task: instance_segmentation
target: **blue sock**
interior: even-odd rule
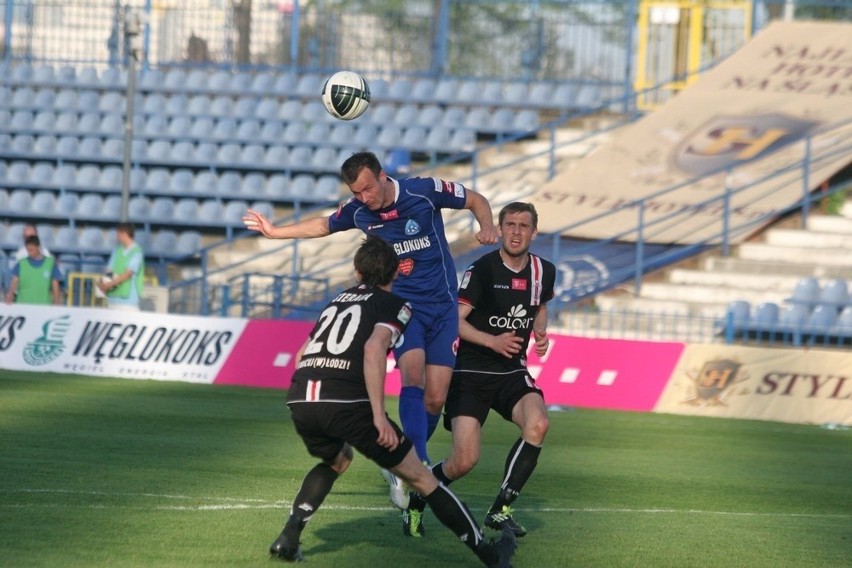
[[[426,451],[427,433],[427,423],[423,389],[413,386],[408,386],[401,389],[399,401],[399,413],[403,431],[411,441],[420,460],[428,461],[428,455]]]
[[[437,427],[442,417],[441,413],[436,414],[432,414],[427,412],[426,416],[427,424],[427,440],[431,439],[431,438]]]

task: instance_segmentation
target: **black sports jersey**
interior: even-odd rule
[[[470,305],[473,309],[466,320],[477,329],[495,335],[512,331],[525,339],[521,351],[509,360],[486,347],[461,340],[458,351],[456,369],[473,369],[514,368],[526,366],[526,351],[532,331],[532,325],[541,305],[553,298],[556,270],[552,263],[530,253],[528,265],[518,273],[504,265],[498,249],[479,258],[465,271],[459,290],[458,302]]]
[[[394,343],[411,318],[411,306],[397,295],[378,288],[370,288],[360,285],[343,291],[329,303],[319,316],[293,376],[287,399],[288,404],[298,402],[333,401],[351,402],[369,400],[364,379],[364,345],[372,334],[376,325],[385,326],[392,330]]]

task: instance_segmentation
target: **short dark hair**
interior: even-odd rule
[[[132,238],[134,237],[135,233],[134,227],[131,223],[127,222],[120,222],[116,227],[116,231],[123,232],[127,234]]]
[[[514,213],[529,212],[532,216],[532,225],[533,229],[537,229],[538,214],[533,204],[525,202],[512,202],[503,207],[499,213],[498,221],[498,225],[502,225],[503,220],[507,214]]]
[[[362,283],[369,287],[383,286],[392,282],[395,277],[399,260],[392,246],[380,238],[373,236],[367,236],[356,252],[354,258],[354,267],[360,274]]]
[[[40,240],[38,236],[36,235],[32,235],[25,238],[24,243],[25,246],[30,245],[35,245],[40,247]]]
[[[366,152],[361,152],[355,153],[344,161],[340,170],[340,176],[343,182],[348,185],[355,182],[362,169],[367,168],[378,177],[382,169],[381,163],[373,152]]]

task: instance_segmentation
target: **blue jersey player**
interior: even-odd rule
[[[356,228],[369,235],[378,236],[392,245],[399,258],[399,274],[393,285],[393,292],[410,302],[413,308],[413,317],[404,335],[393,349],[402,379],[399,412],[404,433],[412,442],[419,457],[428,462],[425,443],[438,423],[454,367],[458,338],[457,277],[444,230],[441,209],[469,209],[480,226],[475,238],[482,244],[495,244],[498,238],[489,203],[485,197],[459,183],[432,178],[393,179],[384,172],[377,157],[371,151],[352,154],[341,166],[341,177],[353,196],[331,216],[308,219],[294,224],[277,227],[258,211],[248,210],[243,219],[246,226],[270,238],[314,238]],[[395,506],[406,508],[408,495],[392,476],[385,475],[391,485],[391,495]]]

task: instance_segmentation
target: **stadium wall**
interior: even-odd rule
[[[775,349],[725,345],[689,345],[684,343],[594,339],[551,333],[551,348],[544,358],[529,354],[529,367],[544,391],[548,405],[635,411],[643,411],[816,424],[852,424],[852,353],[811,349]],[[294,356],[313,325],[309,322],[185,316],[69,307],[0,305],[0,369],[139,379],[166,380],[285,389],[294,370]],[[386,392],[393,396],[399,393],[399,376],[390,357]]]

